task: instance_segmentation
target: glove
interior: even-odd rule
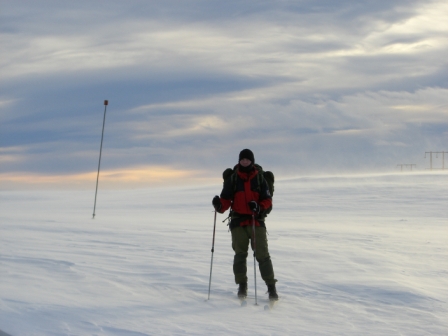
[[[213,199],[212,201],[213,207],[214,205],[215,210],[219,212],[222,207],[222,204],[220,200],[220,197],[216,195]]]
[[[257,215],[260,211],[260,207],[258,203],[254,201],[250,201],[248,204],[248,205],[252,212],[256,213]]]

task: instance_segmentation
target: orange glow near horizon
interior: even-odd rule
[[[147,187],[156,187],[214,183],[219,183],[218,179],[207,177],[202,171],[182,170],[177,170],[169,167],[157,166],[135,167],[134,168],[100,171],[99,182],[102,187],[108,188]],[[0,185],[11,189],[32,187],[55,188],[75,187],[84,188],[94,187],[96,182],[97,172],[90,172],[78,174],[50,175],[27,173],[6,173],[0,174]]]

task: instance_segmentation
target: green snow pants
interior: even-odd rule
[[[232,247],[235,253],[233,266],[233,270],[236,284],[243,283],[248,281],[247,274],[247,266],[246,262],[248,254],[249,243],[252,239],[253,230],[252,226],[244,226],[231,229],[232,239]],[[274,271],[268,249],[268,244],[265,227],[255,227],[256,255],[256,259],[258,262],[261,276],[267,285],[274,284],[278,281],[274,278]]]

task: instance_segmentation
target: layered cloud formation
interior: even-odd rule
[[[102,169],[111,183],[146,185],[184,181],[219,181],[221,170],[236,163],[239,150],[251,147],[258,162],[281,177],[304,174],[394,170],[399,163],[415,163],[420,170],[430,166],[424,158],[425,151],[448,151],[448,95],[447,62],[448,4],[444,1],[283,1],[168,1],[92,2],[25,1],[2,5],[0,32],[2,38],[0,92],[2,182],[9,185],[58,181],[90,184],[97,167],[104,98],[109,100],[103,151]],[[434,157],[434,165],[442,166],[441,157]]]

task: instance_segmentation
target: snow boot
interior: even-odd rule
[[[245,299],[247,296],[247,282],[244,282],[239,284],[238,294],[238,298],[243,299]]]
[[[270,284],[272,285],[267,285],[268,289],[269,296],[269,300],[273,301],[277,301],[278,299],[278,295],[276,289],[275,284]]]

